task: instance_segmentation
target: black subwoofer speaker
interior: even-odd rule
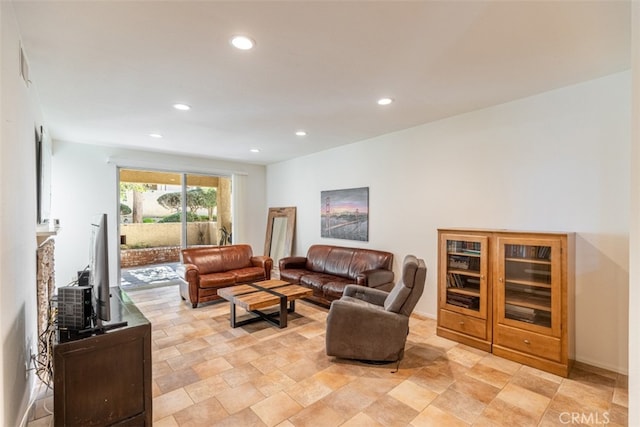
[[[91,287],[87,286],[66,286],[58,289],[58,310],[57,321],[58,329],[65,330],[79,331],[91,327],[92,308],[91,291]]]

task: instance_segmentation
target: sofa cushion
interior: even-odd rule
[[[351,274],[350,267],[355,252],[352,248],[334,247],[328,252],[324,265],[324,273],[346,278],[355,279],[355,275]]]
[[[222,255],[223,270],[235,270],[247,267],[251,267],[252,250],[249,245],[236,245],[234,246],[224,246],[220,247]]]
[[[284,270],[280,269],[280,279],[288,281],[292,283],[299,283],[301,278],[305,275],[310,274],[310,271],[305,269],[288,269]]]
[[[205,251],[200,248],[190,248],[182,250],[182,262],[185,264],[190,264],[197,265],[201,275],[213,273],[224,270],[221,259],[220,252],[218,247],[210,247]]]
[[[236,280],[235,276],[233,272],[216,272],[218,273],[201,274],[199,278],[199,286],[203,288],[216,288],[220,287],[227,286],[234,284]]]
[[[334,278],[334,280],[325,284],[322,288],[324,297],[330,300],[339,299],[343,295],[344,289],[348,284],[353,284],[353,281],[347,279],[339,280],[335,280],[338,278]]]
[[[331,246],[321,245],[314,245],[309,248],[307,255],[306,264],[305,266],[307,270],[314,272],[324,272],[324,268],[326,259],[328,255],[332,248]]]
[[[241,268],[231,271],[235,276],[236,282],[240,283],[242,282],[246,282],[258,280],[264,280],[264,269],[260,267],[244,267],[246,268]]]
[[[309,273],[301,277],[300,284],[306,286],[319,290],[322,295],[322,289],[325,284],[336,280],[336,277],[332,275],[321,273]]]

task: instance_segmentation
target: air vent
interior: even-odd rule
[[[19,51],[19,72],[26,86],[29,87],[30,83],[29,74],[29,66],[26,57],[22,48],[22,46],[20,46]]]

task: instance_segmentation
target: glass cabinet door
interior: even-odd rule
[[[499,266],[497,288],[498,317],[499,322],[531,330],[540,330],[548,333],[548,329],[555,330],[560,328],[559,310],[560,306],[560,246],[558,241],[552,240],[547,241],[526,239],[513,239],[501,238],[499,242]]]
[[[487,291],[486,287],[487,261],[487,238],[479,236],[443,235],[441,242],[441,251],[447,255],[441,258],[440,274],[444,274],[440,281],[447,290],[440,293],[442,299],[441,304],[450,310],[481,318],[486,318],[487,312]]]

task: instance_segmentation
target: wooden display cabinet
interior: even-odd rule
[[[574,269],[575,238],[573,233],[553,233],[513,232],[501,230],[450,230],[438,230],[440,239],[438,335],[485,350],[506,358],[566,377],[575,356],[574,299],[575,276]],[[459,249],[458,241],[464,245],[476,244],[471,253],[479,251],[480,269],[465,267],[465,257],[472,257]],[[467,284],[474,282],[466,277],[481,277],[477,303],[464,303],[465,299],[456,296],[461,293],[465,295],[475,295]],[[488,278],[488,283],[482,287],[482,277]],[[484,316],[483,299],[488,307]],[[460,299],[464,307],[458,307]],[[478,264],[473,260],[469,266]]]
[[[482,349],[486,351],[491,351],[491,302],[489,297],[490,293],[488,286],[488,237],[471,233],[460,233],[441,231],[439,233],[439,290],[438,335]]]
[[[566,377],[569,372],[574,356],[574,234],[522,234],[506,235],[502,234],[495,239],[496,253],[496,281],[494,285],[493,353],[503,357]]]

